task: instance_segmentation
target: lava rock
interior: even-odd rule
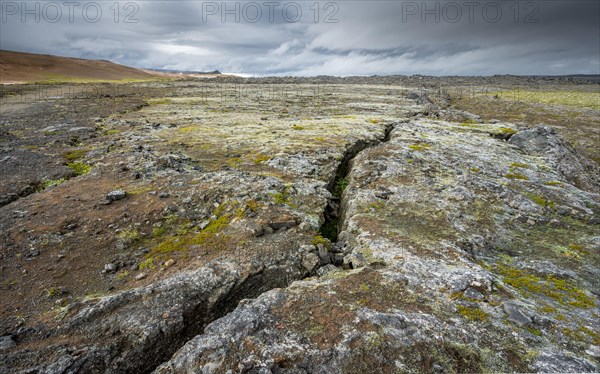
[[[504,302],[503,307],[504,311],[508,314],[508,320],[520,326],[524,326],[531,325],[532,319],[521,311],[521,310],[518,306],[514,304],[509,302]]]
[[[109,203],[110,202],[121,200],[125,198],[127,194],[126,193],[124,190],[120,189],[119,190],[115,190],[110,192],[106,195],[106,199]]]
[[[290,215],[283,215],[273,219],[270,223],[269,221],[269,226],[274,230],[282,229],[283,228],[287,229],[293,227],[297,225],[297,222],[295,217]]]
[[[8,335],[9,336],[4,336],[0,337],[0,351],[3,350],[7,350],[16,346],[16,342],[11,338],[13,337]]]
[[[104,270],[106,273],[111,273],[116,271],[117,269],[117,265],[113,263],[109,263],[104,265]]]

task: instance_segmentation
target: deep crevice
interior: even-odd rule
[[[326,189],[331,193],[331,197],[328,202],[324,212],[324,222],[321,226],[319,231],[321,236],[333,243],[337,242],[339,230],[341,226],[340,219],[340,215],[342,194],[348,183],[347,178],[350,172],[351,166],[351,162],[358,154],[364,150],[389,141],[391,136],[391,132],[395,127],[396,123],[385,124],[384,135],[382,139],[378,139],[367,141],[363,140],[359,140],[347,149],[338,167],[334,176],[329,182]]]
[[[199,300],[194,307],[184,312],[183,317],[184,327],[167,335],[163,335],[162,339],[158,340],[150,347],[139,352],[140,356],[138,362],[145,362],[142,367],[138,367],[134,370],[141,373],[151,373],[164,363],[171,359],[174,354],[189,341],[196,336],[202,333],[207,325],[223,317],[237,308],[242,299],[253,299],[270,290],[276,288],[286,287],[289,281],[280,267],[261,271],[250,275],[238,283],[228,292],[211,305],[207,300]],[[137,360],[131,359],[132,363]]]
[[[288,280],[280,275],[285,273],[276,268],[267,271],[251,275],[224,296],[208,310],[205,303],[199,303],[197,307],[184,315],[185,327],[183,334],[176,336],[171,346],[176,348],[167,352],[156,352],[156,358],[143,372],[151,372],[163,363],[169,360],[178,349],[195,336],[202,333],[205,327],[210,323],[221,318],[236,308],[242,299],[255,298],[267,291],[274,288],[287,286]],[[328,203],[324,213],[325,221],[320,229],[321,235],[333,242],[337,241],[339,225],[339,216],[341,205],[341,195],[345,187],[346,179],[350,171],[351,162],[361,151],[388,141],[395,124],[386,124],[383,138],[368,141],[359,140],[346,150],[344,156],[337,169],[335,174],[328,183],[327,189],[332,193],[332,197]]]

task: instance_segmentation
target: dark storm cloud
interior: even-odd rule
[[[101,58],[140,67],[199,70],[219,69],[223,71],[254,74],[303,75],[330,74],[334,75],[371,74],[545,74],[600,73],[600,2],[596,1],[408,1],[352,1],[320,2],[316,8],[313,2],[229,2],[225,13],[224,2],[176,1],[152,1],[120,2],[118,15],[112,2],[80,2],[70,23],[65,2],[28,1],[26,13],[21,2],[2,1],[0,47],[4,49],[91,58]],[[53,11],[58,7],[62,8],[62,16],[57,18]],[[102,8],[102,15],[95,21],[97,7]],[[130,20],[138,23],[127,23],[124,18],[134,12]],[[87,14],[81,12],[87,3]]]

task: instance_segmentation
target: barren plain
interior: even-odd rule
[[[0,129],[0,373],[146,372],[231,373],[596,372],[600,370],[599,300],[600,290],[600,88],[597,77],[392,77],[224,78],[94,84],[86,83],[1,86]]]

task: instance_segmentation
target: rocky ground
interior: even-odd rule
[[[539,78],[533,82],[548,96],[535,96],[538,102],[516,101],[501,94],[532,83],[526,78],[464,78],[388,77],[236,80],[233,78],[114,85],[16,86],[2,90],[0,212],[0,372],[79,372],[292,372],[594,372],[600,370],[600,327],[598,305],[600,265],[600,177],[597,148],[599,108],[593,106],[599,85]],[[508,118],[515,104],[527,108],[526,117]],[[476,88],[470,98],[458,93],[466,84]],[[566,110],[578,121],[560,121]],[[557,113],[552,122],[544,120],[549,113]]]

